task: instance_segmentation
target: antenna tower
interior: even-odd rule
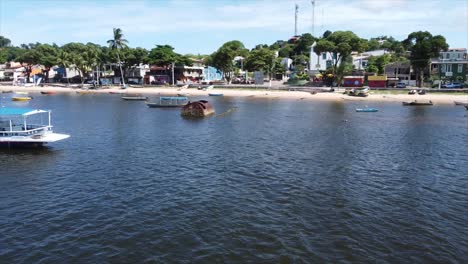
[[[312,36],[315,36],[314,32],[315,24],[315,0],[311,0],[312,8]]]
[[[295,27],[294,36],[297,36],[297,27],[298,15],[298,11],[299,7],[298,4],[295,4]]]

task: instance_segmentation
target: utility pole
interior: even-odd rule
[[[295,27],[294,36],[297,36],[297,25],[298,15],[298,11],[299,7],[298,4],[295,4]]]
[[[172,63],[172,86],[174,86],[174,67],[175,63],[173,61]]]
[[[314,36],[315,38],[314,31],[315,15],[315,0],[311,0],[312,6],[312,36]]]

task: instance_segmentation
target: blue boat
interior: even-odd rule
[[[223,96],[223,93],[210,93],[207,95],[212,96]]]
[[[356,112],[378,112],[378,109],[374,108],[358,108],[357,107]]]

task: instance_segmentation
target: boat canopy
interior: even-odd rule
[[[46,113],[50,111],[48,111],[35,109],[23,108],[0,108],[0,116],[27,116],[42,113]]]
[[[188,100],[188,99],[187,97],[183,97],[179,96],[181,97],[160,97],[160,100]]]

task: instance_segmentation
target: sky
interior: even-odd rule
[[[451,48],[468,48],[468,1],[462,0],[315,0],[315,12],[312,12],[312,0],[236,0],[167,0],[93,0],[0,0],[0,35],[9,38],[13,45],[40,42],[61,45],[71,42],[91,42],[106,46],[106,41],[112,38],[112,28],[121,28],[131,47],[142,47],[147,49],[166,44],[173,46],[176,52],[184,54],[211,54],[227,41],[239,40],[249,49],[258,44],[271,44],[278,40],[286,40],[294,35],[294,14],[295,4],[299,5],[298,18],[298,34],[311,33],[316,36],[321,36],[326,31],[351,30],[362,38],[367,38],[382,36],[392,36],[398,40],[403,40],[413,31],[428,31],[435,35],[443,35]]]

